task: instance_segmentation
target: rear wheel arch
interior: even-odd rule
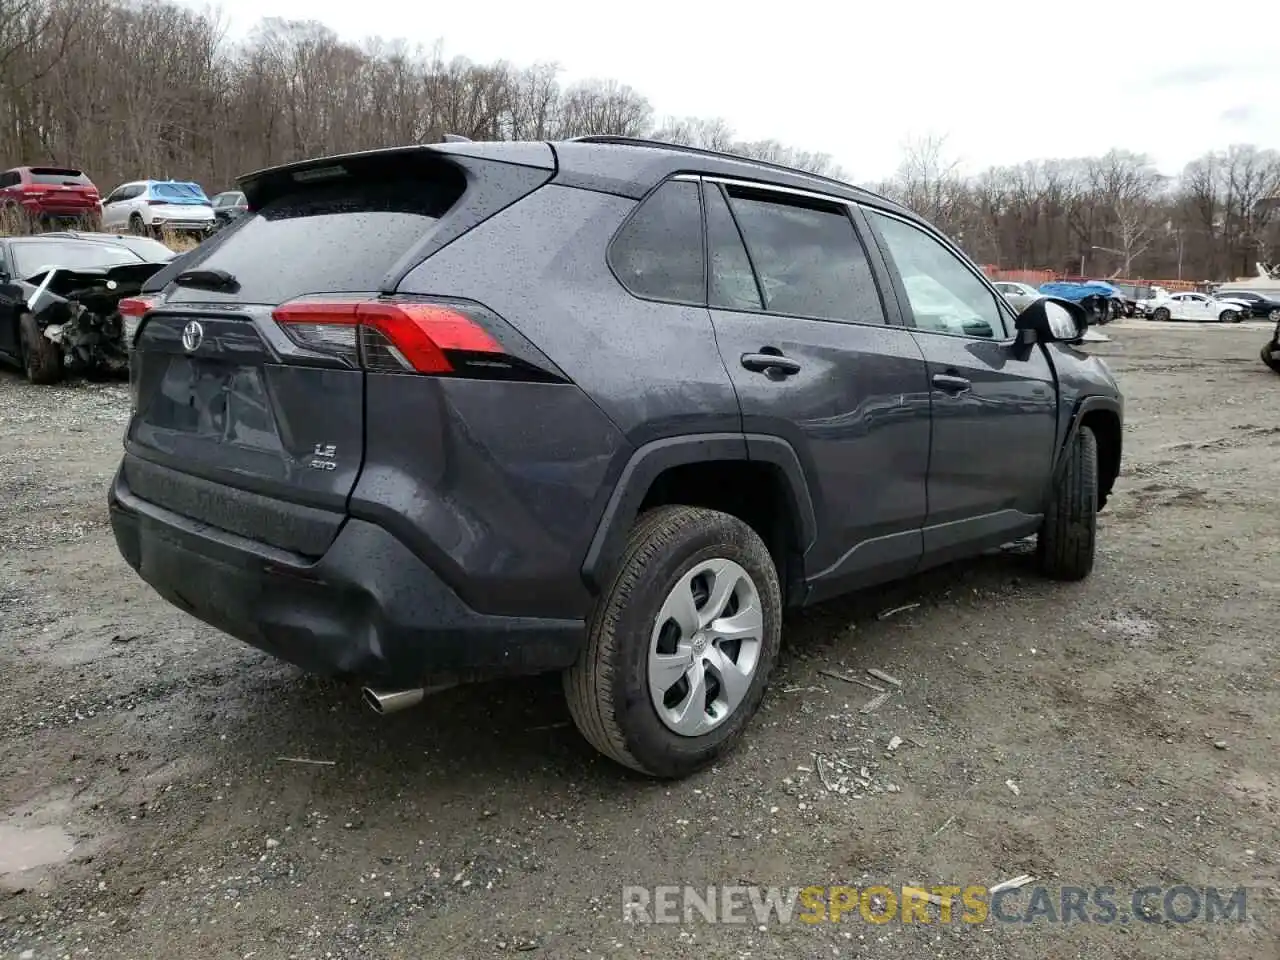
[[[679,505],[710,508],[738,517],[753,528],[770,549],[788,602],[799,602],[804,587],[803,557],[816,535],[814,507],[804,472],[791,445],[781,438],[727,433],[665,438],[639,447],[627,461],[598,525],[583,564],[583,579],[594,593],[601,593],[609,584],[632,526],[641,514],[660,506]]]

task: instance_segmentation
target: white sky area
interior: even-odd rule
[[[1280,148],[1280,6],[1267,0],[1172,4],[1141,0],[1078,0],[1068,3],[985,0],[957,3],[924,0],[863,4],[814,0],[726,5],[658,0],[638,3],[506,0],[418,3],[384,0],[219,0],[230,39],[245,36],[264,17],[321,21],[347,40],[403,38],[428,48],[440,39],[447,57],[461,55],[478,62],[558,62],[564,83],[595,76],[630,84],[650,100],[656,116],[722,116],[742,139],[775,138],[791,146],[830,153],[855,181],[872,181],[893,173],[907,138],[945,134],[947,153],[968,172],[1038,158],[1098,155],[1113,146],[1149,154],[1164,173],[1177,174],[1190,159],[1237,142]]]

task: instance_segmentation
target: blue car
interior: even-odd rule
[[[1038,289],[1044,295],[1078,303],[1090,314],[1090,324],[1105,324],[1119,314],[1123,304],[1123,294],[1111,284],[1099,281],[1081,282],[1059,281],[1042,284]]]

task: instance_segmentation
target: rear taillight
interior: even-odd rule
[[[157,304],[159,298],[154,296],[139,296],[120,300],[117,307],[122,316],[139,319]]]
[[[132,350],[141,320],[146,313],[158,305],[160,298],[156,296],[141,295],[137,297],[125,298],[118,302],[117,309],[122,317],[123,333],[126,349]]]
[[[480,304],[398,299],[324,297],[293,300],[274,309],[273,317],[301,347],[341,357],[355,366],[374,371],[441,375],[469,373],[473,375],[483,369],[512,371],[525,365],[508,354],[490,331],[499,321]]]

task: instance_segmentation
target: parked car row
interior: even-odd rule
[[[1104,324],[1124,313],[1124,305],[1120,291],[1105,281],[1090,281],[1086,283],[1064,281],[1042,284],[1040,288],[1022,282],[1000,281],[993,285],[1016,310],[1023,310],[1031,303],[1045,297],[1063,298],[1080,304],[1090,319],[1090,324]]]
[[[1095,312],[1096,322],[1104,322],[1118,315],[1133,315],[1157,321],[1179,321],[1237,323],[1249,318],[1266,319],[1280,324],[1280,299],[1252,291],[1224,291],[1214,295],[1191,291],[1172,293],[1157,285],[1145,286],[1133,284],[1118,286],[1105,281],[1092,281],[1088,284],[1062,283],[1045,284],[1038,288],[1022,282],[1002,281],[994,283],[996,288],[1015,309],[1021,310],[1035,300],[1048,296],[1078,299],[1070,295],[1068,288],[1079,288],[1081,295],[1097,291],[1097,296],[1107,293],[1108,309],[1099,313]]]
[[[138,235],[158,235],[164,232],[184,233],[201,237],[210,234],[248,209],[243,192],[226,191],[210,199],[199,184],[188,181],[146,179],[120,184],[104,198],[84,171],[67,167],[17,167],[0,174],[0,216],[13,221],[9,228],[31,228],[71,223],[84,228],[126,231]]]
[[[1153,320],[1240,322],[1247,319],[1262,319],[1280,323],[1280,298],[1252,291],[1224,291],[1214,295],[1189,291],[1170,294],[1159,287],[1157,295],[1139,303],[1139,314]]]

